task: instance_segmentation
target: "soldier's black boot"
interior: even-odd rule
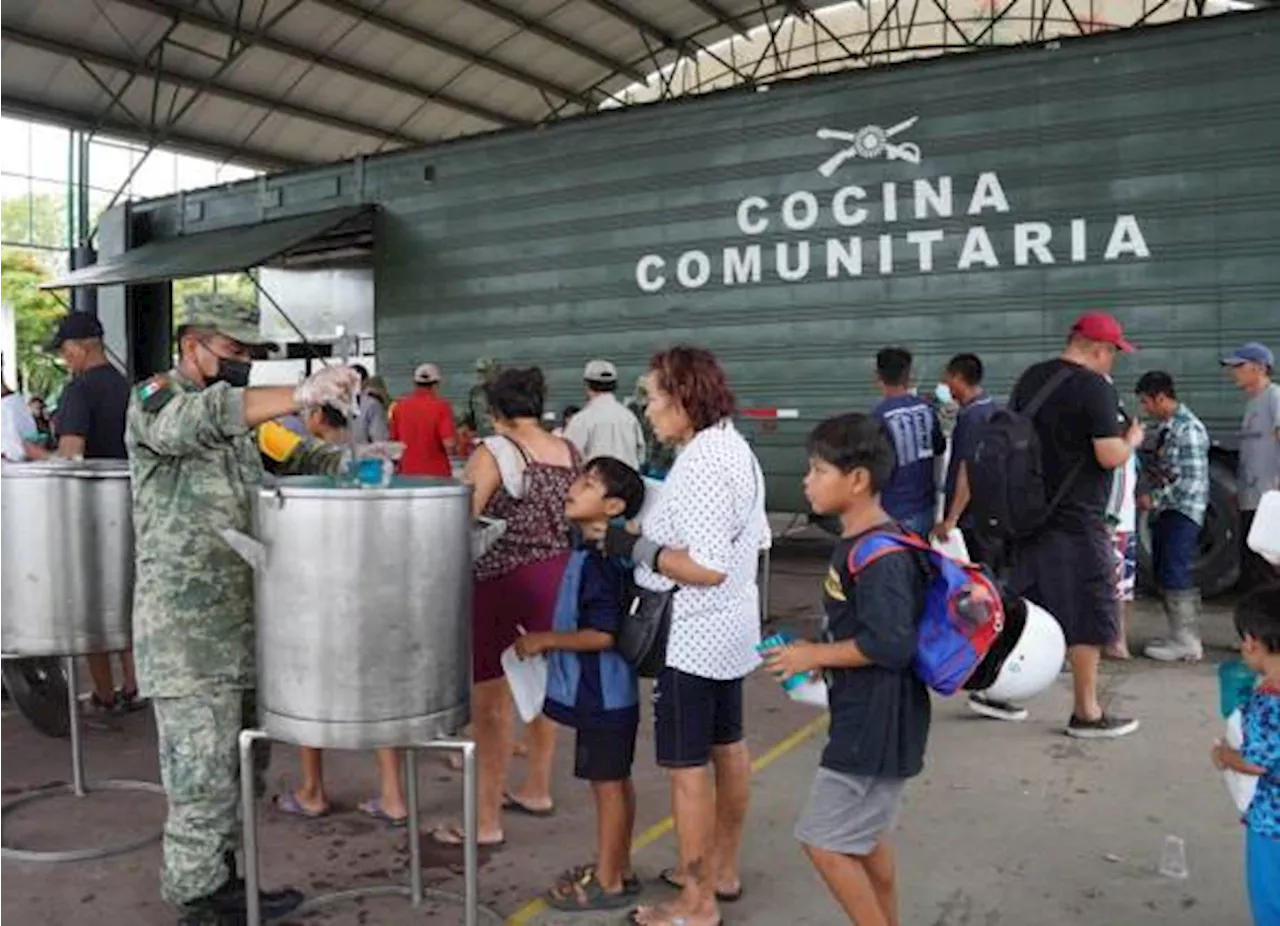
[[[178,926],[246,926],[247,920],[246,896],[244,881],[233,874],[217,891],[184,905]],[[286,888],[276,891],[259,891],[260,907],[264,923],[286,916],[300,906],[305,896],[301,892],[291,888]]]

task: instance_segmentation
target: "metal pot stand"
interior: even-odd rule
[[[409,884],[383,884],[337,891],[310,898],[290,916],[300,916],[330,904],[364,897],[393,895],[408,897],[415,909],[427,898],[463,905],[465,926],[478,926],[480,913],[495,923],[504,923],[505,919],[494,911],[478,905],[477,784],[474,742],[467,740],[433,740],[405,748],[405,789],[408,817],[406,830],[409,843]],[[463,822],[464,894],[460,895],[423,887],[421,856],[417,755],[419,749],[461,752],[463,763]],[[272,737],[263,729],[242,730],[239,737],[240,776],[243,809],[243,861],[247,907],[246,926],[262,926],[259,896],[260,874],[257,835],[257,810],[253,786],[253,743]]]
[[[72,772],[72,783],[26,792],[5,803],[0,809],[0,817],[19,807],[39,801],[70,794],[82,798],[95,791],[139,792],[163,795],[165,790],[159,783],[128,779],[109,779],[87,783],[84,774],[79,711],[77,701],[76,656],[65,656],[64,663],[67,683]],[[159,832],[121,845],[96,848],[44,851],[25,849],[0,843],[0,859],[34,863],[61,863],[94,860],[112,857],[134,851],[160,841],[163,832]]]

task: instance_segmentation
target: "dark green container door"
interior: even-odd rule
[[[430,156],[435,183],[417,195],[383,196],[377,272],[378,348],[382,368],[400,381],[417,362],[433,360],[451,375],[450,393],[461,396],[476,357],[543,366],[550,374],[552,409],[580,400],[579,370],[591,356],[615,360],[628,387],[654,351],[682,340],[708,346],[725,362],[743,407],[795,409],[800,417],[768,428],[749,423],[770,475],[770,508],[799,510],[804,434],[822,416],[873,405],[872,356],[881,345],[902,344],[916,353],[920,387],[931,390],[944,360],[958,351],[977,351],[988,365],[991,391],[1003,396],[1021,368],[1057,350],[1074,315],[1097,307],[1117,314],[1142,350],[1119,365],[1116,386],[1127,399],[1140,372],[1158,366],[1174,373],[1190,405],[1224,438],[1231,437],[1241,403],[1217,361],[1235,343],[1256,338],[1280,347],[1280,30],[1277,16],[1263,13],[1062,44],[1058,47],[966,55],[634,110],[527,133],[457,143]]]

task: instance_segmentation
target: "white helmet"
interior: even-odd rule
[[[1065,639],[1060,625],[1052,615],[1034,603],[1027,601],[1027,617],[1022,633],[1001,666],[994,683],[981,694],[993,699],[1005,701],[1020,701],[1044,691],[1054,682],[1061,670],[1066,653]]]

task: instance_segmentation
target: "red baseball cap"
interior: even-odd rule
[[[1091,312],[1080,316],[1071,328],[1071,333],[1096,342],[1110,344],[1125,353],[1132,353],[1136,348],[1125,338],[1123,327],[1113,316],[1103,312]]]

